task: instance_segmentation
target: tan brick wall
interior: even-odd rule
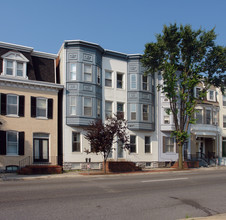
[[[9,130],[21,132],[21,131],[25,131],[25,147],[24,145],[25,152],[24,156],[7,156],[0,155],[0,168],[9,165],[18,165],[20,160],[28,156],[33,156],[33,133],[49,133],[49,156],[57,156],[57,139],[58,141],[57,132],[57,110],[58,100],[57,96],[58,92],[56,91],[49,91],[40,87],[39,90],[35,89],[27,88],[21,88],[5,87],[1,86],[0,93],[20,95],[24,95],[25,97],[24,117],[18,117],[6,116],[0,115],[0,120],[3,123],[0,128],[2,130],[8,131]],[[53,119],[42,119],[32,118],[31,115],[30,108],[31,96],[37,97],[52,98],[53,100]]]

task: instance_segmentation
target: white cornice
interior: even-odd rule
[[[37,51],[33,51],[32,54],[32,56],[36,56],[44,58],[56,59],[58,56],[55,54],[48,53]]]
[[[32,52],[33,50],[33,48],[32,47],[28,47],[20,45],[3,42],[0,42],[0,47],[1,47],[14,50],[18,50],[26,52]]]
[[[47,82],[37,81],[30,80],[18,79],[12,78],[10,77],[0,76],[0,85],[10,86],[14,85],[14,87],[20,87],[34,89],[39,89],[41,88],[45,90],[45,89],[49,90],[60,90],[64,88],[64,86],[60,84],[51,83]]]

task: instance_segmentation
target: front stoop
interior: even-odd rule
[[[25,175],[42,174],[61,174],[62,172],[62,166],[54,165],[29,165],[25,167],[24,167],[19,170],[18,169],[18,174]]]
[[[106,166],[106,172],[115,173],[128,172],[141,171],[142,169],[141,167],[135,166],[137,165],[133,162],[125,161],[107,161]]]

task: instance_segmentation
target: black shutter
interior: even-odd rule
[[[31,117],[36,117],[36,97],[31,97]]]
[[[24,105],[25,97],[23,96],[19,96],[19,115],[20,117],[24,117]]]
[[[2,92],[1,97],[1,115],[6,115],[6,109],[7,103],[6,94],[3,94]]]
[[[0,155],[6,155],[6,131],[0,131]]]
[[[19,155],[24,155],[24,132],[19,132]]]
[[[48,99],[48,118],[51,119],[53,118],[53,99]]]

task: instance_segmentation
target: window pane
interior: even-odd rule
[[[7,114],[12,115],[18,115],[18,109],[17,111],[18,107],[18,102],[17,104],[18,100],[18,96],[14,95],[7,95]]]
[[[142,78],[143,83],[142,86],[143,88],[142,89],[146,91],[148,90],[148,77],[143,75]]]
[[[18,153],[17,150],[18,152],[17,147],[18,143],[17,142],[17,132],[7,132],[7,154],[11,154],[14,155]]]
[[[21,63],[17,62],[17,76],[23,76],[23,63]]]
[[[131,109],[131,120],[136,120],[136,104],[132,104],[130,105]]]
[[[145,153],[150,153],[151,152],[150,147],[150,137],[146,136],[145,137]]]
[[[149,112],[148,105],[143,105],[143,119],[144,121],[148,121],[148,114]]]
[[[136,153],[136,136],[132,135],[130,137],[130,152],[132,153]]]
[[[47,117],[47,101],[48,100],[44,99],[37,98],[37,102],[36,105],[37,103],[36,116],[39,117]]]
[[[70,67],[70,80],[76,80],[76,64],[71,64]]]
[[[129,83],[131,83],[130,87],[132,88],[130,89],[136,89],[136,75],[134,74],[132,74],[130,78],[131,82]]]
[[[106,101],[105,104],[105,115],[106,119],[107,117],[111,117],[112,115],[112,102],[110,102]]]
[[[7,61],[6,68],[6,74],[9,75],[13,75],[13,61]]]
[[[105,73],[105,86],[110,87],[112,87],[112,73],[107,71]]]
[[[84,98],[84,115],[87,116],[91,116],[92,114],[92,105],[91,98]]]
[[[206,124],[210,124],[211,122],[211,111],[210,110],[206,110]]]
[[[72,132],[72,152],[80,152],[80,133]]]
[[[117,88],[123,88],[123,75],[121,74],[117,74]]]
[[[203,123],[202,120],[202,111],[203,113],[202,109],[199,109],[196,113],[196,123],[198,124],[202,124]]]

